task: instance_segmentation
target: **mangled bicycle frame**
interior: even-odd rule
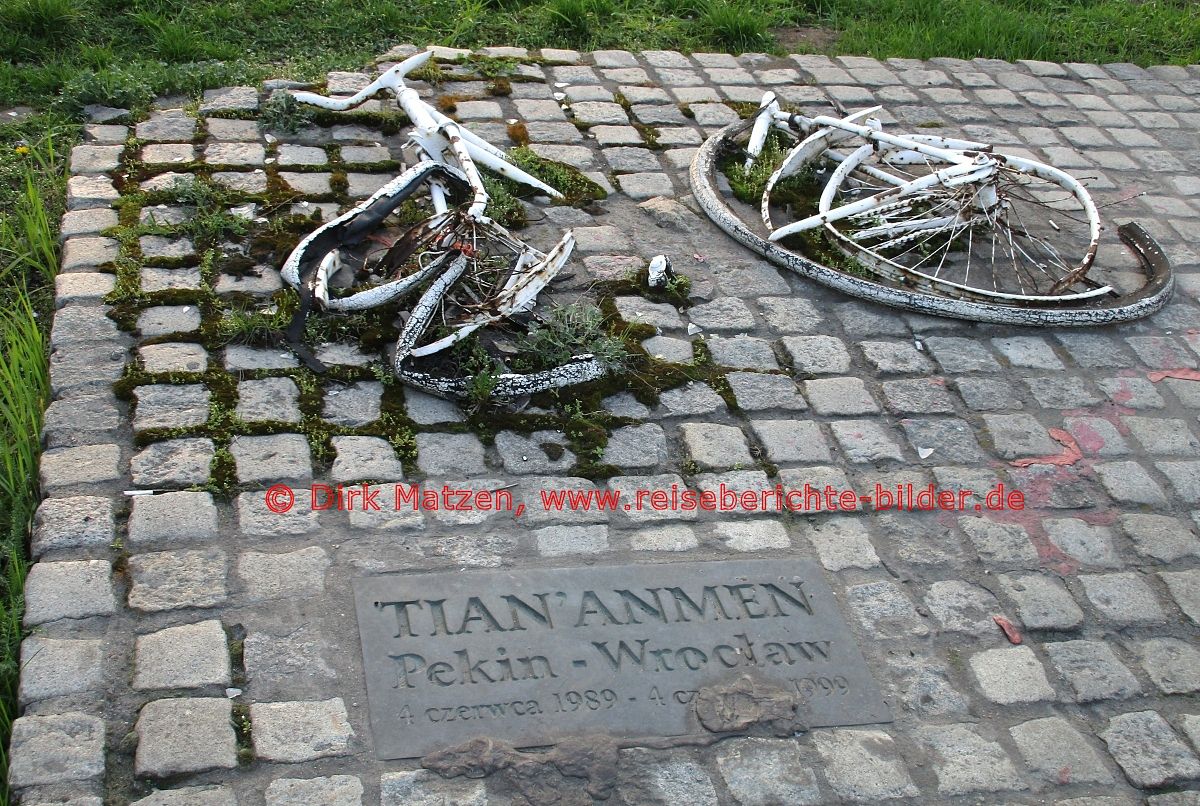
[[[504,152],[465,129],[422,100],[414,89],[405,85],[404,76],[426,63],[432,54],[426,50],[394,66],[360,92],[346,98],[332,98],[306,92],[291,93],[298,101],[334,111],[350,110],[384,89],[392,94],[413,125],[407,145],[415,149],[420,160],[365,201],[312,232],[299,243],[282,266],[282,278],[300,293],[300,309],[288,332],[289,344],[311,367],[321,365],[303,344],[304,319],[314,310],[349,312],[379,307],[423,288],[399,334],[392,366],[394,374],[405,383],[441,396],[467,396],[471,379],[435,375],[415,369],[412,359],[437,354],[487,325],[533,309],[539,292],[551,282],[569,258],[576,242],[569,229],[554,248],[544,253],[530,246],[485,214],[489,198],[478,165],[558,200],[561,193],[508,161]],[[342,250],[357,246],[407,200],[426,187],[434,214],[407,231],[389,247],[385,263],[402,266],[416,260],[416,271],[344,296],[330,295],[330,281],[343,267]],[[513,397],[598,379],[606,373],[605,365],[590,354],[582,354],[557,367],[530,374],[501,373],[491,391],[497,397]],[[449,335],[422,341],[440,311]],[[450,302],[460,313],[452,319],[445,318]],[[455,197],[470,199],[466,204],[453,205]]]
[[[695,197],[715,223],[736,239],[780,265],[851,294],[896,306],[943,316],[1011,324],[1086,325],[1129,320],[1152,313],[1167,302],[1174,282],[1162,251],[1140,226],[1126,224],[1118,232],[1140,259],[1147,282],[1128,295],[1087,275],[1095,262],[1102,228],[1096,206],[1080,181],[1054,167],[1030,159],[998,153],[988,144],[937,136],[885,133],[873,107],[841,118],[824,115],[811,118],[782,110],[773,93],[766,94],[755,116],[713,135],[698,151],[690,171]],[[767,231],[765,240],[731,209],[716,189],[717,162],[740,149],[737,138],[746,134],[744,169],[755,167],[771,137],[796,141],[764,184],[759,213]],[[772,219],[779,187],[803,173],[826,175],[813,211],[803,211],[799,219],[777,227]],[[822,265],[785,246],[785,240],[821,232],[836,249],[866,271],[848,272]]]

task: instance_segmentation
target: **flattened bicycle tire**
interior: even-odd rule
[[[1118,234],[1142,264],[1147,281],[1140,289],[1097,305],[1084,307],[1022,307],[952,298],[918,290],[902,288],[847,274],[816,262],[759,235],[731,210],[716,188],[717,161],[724,149],[734,145],[734,137],[747,129],[754,122],[753,118],[727,126],[706,140],[697,151],[688,172],[694,197],[711,220],[734,239],[771,262],[821,284],[857,298],[924,314],[988,323],[1024,326],[1092,327],[1132,321],[1145,317],[1159,310],[1169,301],[1174,288],[1173,272],[1163,250],[1146,230],[1135,222],[1118,227]]]

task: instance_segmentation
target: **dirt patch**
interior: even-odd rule
[[[788,53],[820,53],[830,51],[836,43],[840,33],[830,28],[798,26],[784,26],[771,29],[770,33],[782,48]]]

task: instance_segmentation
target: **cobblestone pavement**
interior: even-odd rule
[[[605,405],[631,422],[614,430],[603,459],[623,472],[599,487],[825,482],[864,491],[907,482],[984,490],[999,482],[1027,496],[1024,512],[888,513],[730,518],[647,513],[510,515],[267,513],[260,488],[280,480],[441,479],[484,486],[591,488],[594,482],[571,476],[572,456],[540,446],[567,443],[560,432],[478,438],[455,406],[411,392],[397,411],[380,382],[306,384],[284,350],[211,346],[220,299],[275,292],[278,263],[235,275],[217,272],[186,207],[159,202],[174,177],[199,171],[259,202],[290,187],[303,214],[367,195],[395,173],[402,135],[367,116],[265,137],[254,119],[271,86],[208,91],[200,104],[167,98],[142,122],[99,108],[73,156],[51,359],[53,389],[41,475],[44,494],[32,541],[20,701],[11,750],[11,782],[26,804],[346,804],[521,803],[499,780],[443,780],[411,763],[374,760],[349,579],[369,572],[797,556],[820,562],[896,718],[890,725],[812,731],[794,740],[740,739],[697,750],[624,750],[614,803],[808,803],[831,802],[1200,804],[1200,647],[1200,510],[1200,382],[1170,374],[1198,367],[1200,68],[801,56],[545,51],[520,66],[509,96],[453,75],[435,91],[455,98],[456,115],[484,137],[508,145],[506,120],[521,119],[538,153],[576,165],[618,189],[594,212],[549,207],[528,236],[545,249],[570,225],[581,243],[560,299],[593,278],[620,277],[661,251],[695,282],[690,310],[618,299],[623,316],[659,326],[649,351],[685,361],[700,338],[727,372],[725,396],[701,383],[669,391],[653,409],[617,393]],[[1100,204],[1142,194],[1106,211],[1114,221],[1138,219],[1160,239],[1179,272],[1176,300],[1149,321],[1101,331],[1011,330],[899,313],[838,295],[765,265],[691,211],[685,172],[695,146],[768,88],[806,109],[883,103],[900,128],[925,127],[993,142],[1085,175]],[[1068,465],[1020,462],[1065,451],[1054,429],[1073,435],[1083,457]],[[338,343],[321,348],[330,364],[360,366],[377,357]],[[397,456],[377,425],[415,429],[415,454]],[[337,425],[330,452],[305,438],[322,419]],[[369,76],[336,72],[329,91],[350,92]],[[204,435],[218,417],[238,435],[228,444]],[[234,472],[244,491],[228,499],[196,488],[228,485]],[[992,618],[1005,616],[1025,637],[1012,645]],[[526,59],[525,50],[498,48],[489,53]],[[172,491],[126,498],[127,489]]]

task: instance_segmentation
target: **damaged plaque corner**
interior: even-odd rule
[[[577,785],[568,779],[580,779],[589,798],[608,800],[618,783],[619,750],[637,747],[660,750],[689,746],[707,746],[727,738],[751,736],[791,737],[808,730],[808,702],[805,696],[746,674],[727,682],[699,688],[693,703],[693,716],[706,733],[664,738],[618,739],[601,733],[564,737],[546,751],[520,751],[508,742],[484,736],[425,755],[420,761],[421,766],[446,778],[481,778],[498,773],[534,806],[563,806],[574,801],[570,793],[578,793]]]

